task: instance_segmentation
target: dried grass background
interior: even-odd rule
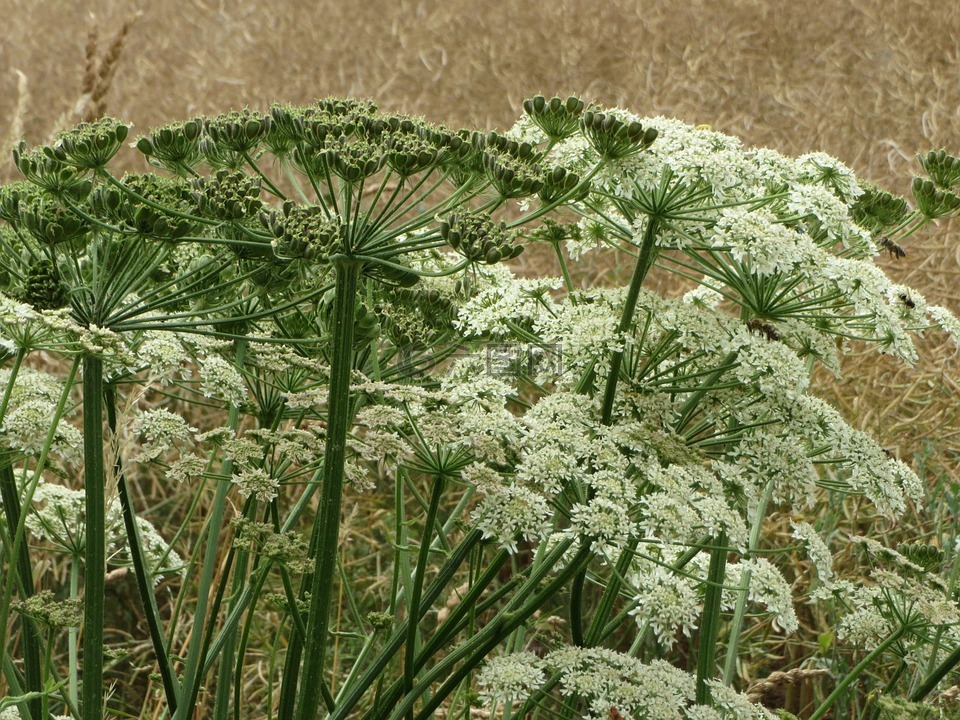
[[[145,1],[0,0],[0,138],[46,142],[56,130],[100,109],[134,123],[136,134],[162,122],[249,105],[264,108],[273,100],[304,104],[327,94],[372,97],[384,108],[419,114],[453,126],[510,127],[524,98],[536,94],[579,93],[584,99],[625,106],[641,114],[663,114],[739,136],[748,145],[765,145],[793,155],[822,150],[839,158],[862,176],[903,193],[917,168],[914,153],[942,147],[960,151],[960,4],[952,0],[822,0],[816,3],[781,0],[485,0],[275,0],[159,0]],[[960,479],[958,426],[960,371],[956,350],[931,336],[916,370],[870,355],[852,360],[842,385],[821,377],[820,391],[904,459],[919,463],[930,485]],[[960,311],[960,222],[922,232],[908,247],[906,260],[878,259],[894,278],[918,287],[930,300]]]

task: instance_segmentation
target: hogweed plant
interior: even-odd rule
[[[889,279],[873,262],[879,254],[902,259],[906,240],[930,222],[960,212],[960,161],[941,151],[922,156],[912,204],[860,180],[837,160],[818,153],[796,158],[749,148],[711,129],[538,95],[509,133],[454,131],[353,100],[325,99],[309,107],[276,106],[165,125],[132,142],[156,172],[116,176],[109,165],[128,142],[128,126],[107,118],[65,132],[54,146],[14,151],[25,180],[0,188],[0,381],[2,583],[3,717],[119,717],[416,720],[447,717],[737,720],[775,716],[745,688],[746,670],[820,677],[801,712],[807,717],[922,717],[960,662],[957,537],[914,538],[893,548],[864,537],[834,509],[860,496],[881,516],[898,516],[925,492],[918,475],[808,391],[818,364],[839,375],[844,353],[867,346],[914,362],[913,335],[938,327],[960,338],[956,317]],[[122,641],[105,615],[106,576],[125,567],[135,580],[147,644]],[[627,287],[576,287],[576,260],[603,245],[632,270]],[[531,241],[552,245],[562,277],[518,277],[506,266]],[[652,269],[674,273],[690,292],[671,299],[644,288]]]

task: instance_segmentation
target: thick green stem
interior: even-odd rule
[[[78,672],[79,668],[78,651],[78,645],[79,629],[71,626],[68,630],[68,660],[69,664],[68,695],[73,704],[77,706],[79,699],[79,689]],[[70,599],[75,601],[79,596],[79,577],[80,565],[79,558],[72,557],[70,563]]]
[[[21,616],[22,638],[26,692],[40,693],[42,689],[41,662],[40,657],[41,635],[35,621],[25,616]],[[2,502],[7,528],[17,528],[20,521],[21,509],[19,494],[12,466],[5,462],[0,468],[0,498]],[[34,595],[34,582],[28,545],[24,542],[19,545],[16,557],[10,560],[15,563],[23,600]],[[41,703],[38,697],[29,702],[30,713],[33,718],[41,718]]]
[[[900,639],[909,629],[909,625],[901,625],[896,631],[873,650],[847,674],[834,690],[821,704],[814,713],[810,716],[809,720],[821,720],[827,713],[838,698],[852,683],[856,681],[867,667],[892,645]],[[914,697],[910,697],[912,701],[917,701]]]
[[[354,260],[342,255],[333,257],[336,274],[336,292],[334,304],[334,318],[327,437],[324,461],[324,475],[316,521],[320,528],[314,565],[303,662],[296,716],[297,720],[315,720],[320,704],[320,690],[323,673],[334,581],[336,576],[346,441],[351,418],[350,379],[353,363],[354,314],[361,265]]]
[[[79,355],[72,364],[57,405],[50,420],[49,429],[42,448],[36,460],[36,466],[32,476],[27,482],[23,490],[22,507],[30,507],[35,492],[41,480],[47,457],[53,445],[58,429],[58,425],[64,413],[76,374],[82,362]],[[19,576],[15,572],[13,578],[0,577],[0,642],[0,648],[4,648],[4,662],[9,659],[8,646],[6,633],[13,590]],[[26,544],[26,521],[27,513],[21,511],[17,525],[7,527],[9,544],[4,546],[4,550],[9,553],[11,559],[19,556],[21,544]],[[9,387],[1,404],[5,408],[10,396]],[[6,666],[3,674],[7,675]],[[7,676],[8,684],[12,682]]]
[[[700,629],[697,664],[696,704],[710,705],[711,695],[707,681],[713,678],[716,668],[716,649],[720,620],[724,576],[728,551],[726,547],[726,534],[722,531],[716,538],[715,546],[711,552],[711,558],[708,574],[703,614]]]
[[[83,654],[82,701],[81,708],[83,720],[101,720],[103,713],[103,657],[105,574],[106,570],[105,551],[105,482],[102,384],[103,378],[103,359],[87,355],[83,359],[83,421],[85,509],[86,531],[85,536]]]

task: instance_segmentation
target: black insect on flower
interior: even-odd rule
[[[905,293],[900,293],[898,296],[905,306],[910,309],[914,309],[916,306],[915,302]]]
[[[878,241],[879,246],[886,250],[892,258],[897,259],[905,257],[906,255],[904,248],[887,237],[881,237]]]
[[[776,341],[780,340],[780,336],[775,327],[759,318],[754,318],[747,323],[748,327],[751,332],[757,333],[763,336],[770,341]]]

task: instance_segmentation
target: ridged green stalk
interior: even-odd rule
[[[728,550],[725,546],[727,541],[726,532],[721,532],[715,539],[710,561],[697,655],[697,670],[696,703],[700,705],[710,705],[711,695],[707,680],[713,679],[716,669],[716,650],[720,621],[723,587]]]
[[[324,460],[324,475],[316,521],[319,532],[311,585],[311,593],[296,712],[296,720],[315,720],[321,704],[320,689],[322,683],[334,581],[336,577],[346,442],[351,418],[350,379],[353,363],[354,314],[361,266],[355,259],[340,255],[332,258],[336,274],[336,283],[326,446]]]
[[[25,616],[21,616],[25,685],[26,692],[40,693],[42,689],[40,650],[41,635],[34,620]],[[20,522],[21,508],[20,501],[12,466],[5,462],[0,468],[0,498],[2,502],[7,528],[16,528]],[[19,545],[16,558],[10,558],[15,565],[24,601],[34,594],[34,582],[28,545],[24,542]],[[29,702],[30,713],[33,718],[41,718],[41,701],[38,697]]]
[[[101,720],[103,713],[103,666],[104,602],[106,563],[105,554],[105,486],[103,412],[103,362],[100,358],[88,355],[83,358],[83,429],[85,517],[86,522],[84,568],[83,671],[81,691],[81,706],[82,720]]]

